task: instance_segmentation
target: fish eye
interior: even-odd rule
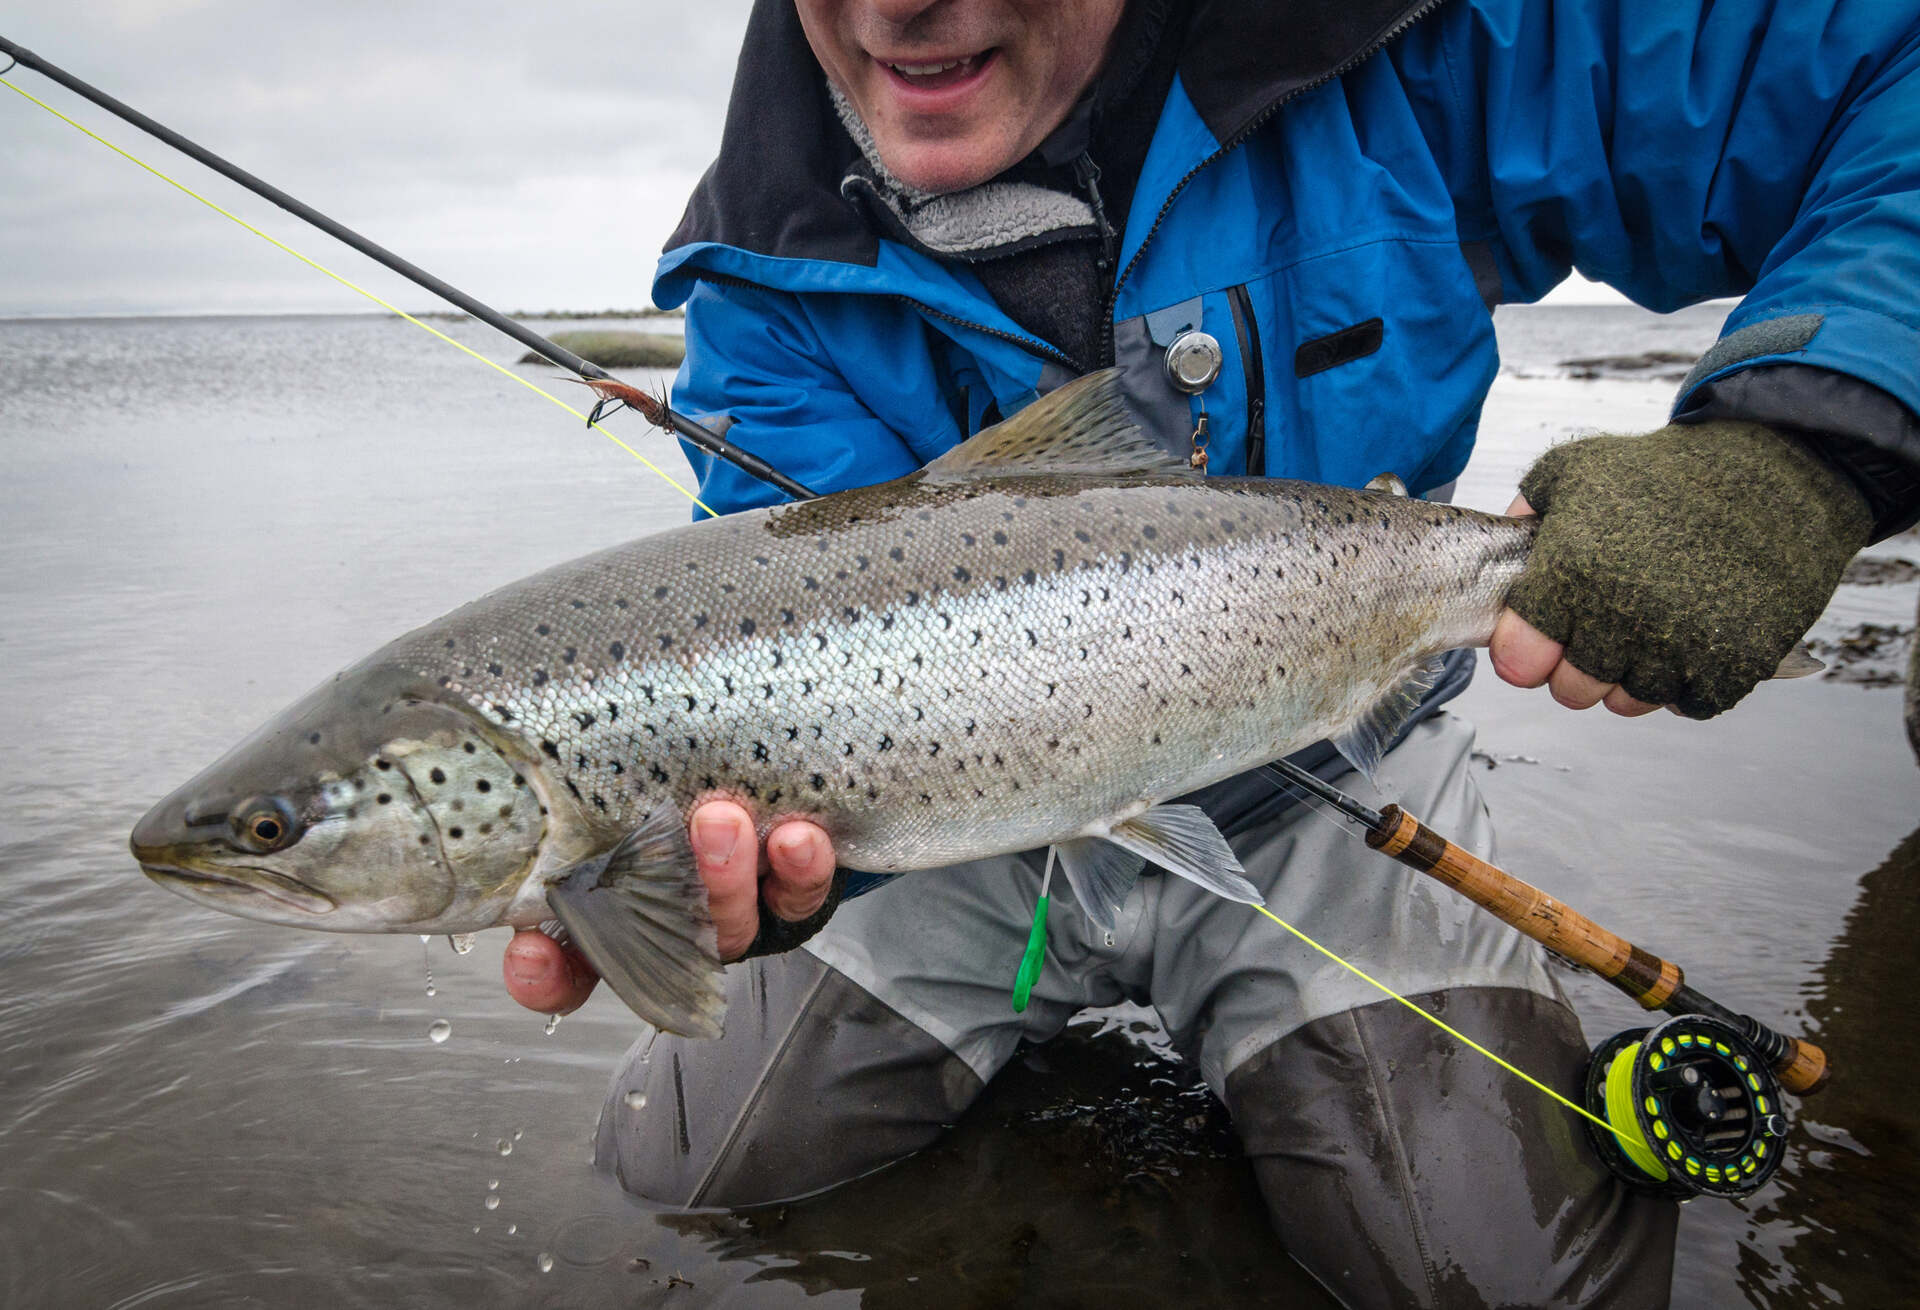
[[[257,853],[267,853],[287,848],[300,838],[301,828],[290,807],[280,798],[271,796],[251,797],[231,810],[230,825],[239,846]]]

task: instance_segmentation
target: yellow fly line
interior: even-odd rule
[[[0,76],[1,84],[164,182],[336,282],[434,336],[582,420],[651,470],[710,516],[718,516],[692,492],[639,451],[571,405],[526,378],[497,363],[267,233]],[[1610,1132],[1632,1147],[1636,1139],[1539,1081],[1405,997],[1262,906],[1251,907],[1300,940],[1465,1045],[1575,1113]]]
[[[554,394],[480,353],[281,241],[29,93],[2,76],[1,84],[140,168],[346,288],[362,296],[579,418],[647,467],[711,517],[717,514],[691,491],[630,444]]]

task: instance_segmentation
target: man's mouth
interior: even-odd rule
[[[997,53],[997,48],[954,59],[918,62],[898,61],[882,61],[887,69],[902,83],[917,90],[939,90],[964,82],[982,72]]]

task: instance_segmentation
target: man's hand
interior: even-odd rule
[[[1847,561],[1868,540],[1873,520],[1864,498],[1851,482],[1796,439],[1758,424],[1725,421],[1669,427],[1640,437],[1600,436],[1567,442],[1548,451],[1527,474],[1510,513],[1543,513],[1533,552],[1489,643],[1496,672],[1510,684],[1550,687],[1556,700],[1577,710],[1603,702],[1618,714],[1638,715],[1665,704],[1690,717],[1707,718],[1727,710],[1774,670],[1829,601]]]
[[[1571,709],[1586,709],[1603,702],[1612,713],[1635,718],[1661,707],[1633,698],[1618,685],[1592,677],[1564,658],[1564,645],[1546,636],[1511,609],[1504,609],[1498,618],[1488,651],[1497,674],[1508,683],[1527,689],[1547,685],[1555,700]],[[1524,496],[1516,496],[1505,512],[1510,516],[1532,516],[1535,512]]]
[[[759,934],[761,901],[783,921],[802,921],[820,910],[827,898],[835,872],[835,856],[826,833],[815,824],[799,820],[781,823],[768,834],[764,868],[753,819],[739,804],[718,799],[699,806],[691,817],[689,837],[705,884],[722,962],[738,959]],[[572,946],[564,946],[536,930],[522,930],[510,941],[503,958],[503,974],[508,993],[523,1006],[544,1013],[569,1013],[584,1004],[599,979],[588,961]]]

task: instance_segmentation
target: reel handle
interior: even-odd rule
[[[1647,1009],[1712,1015],[1749,1031],[1744,1034],[1787,1090],[1806,1095],[1825,1084],[1829,1071],[1826,1054],[1810,1042],[1784,1036],[1751,1019],[1729,1011],[1686,986],[1681,967],[1643,949],[1566,906],[1553,897],[1445,839],[1398,805],[1387,805],[1365,838],[1370,847],[1443,883],[1550,950],[1606,979]]]

